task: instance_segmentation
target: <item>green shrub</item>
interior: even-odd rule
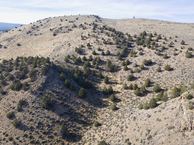
[[[174,98],[178,97],[186,91],[187,91],[187,87],[183,85],[182,85],[178,87],[174,87],[171,91],[171,97]]]
[[[139,87],[138,86],[137,84],[133,84],[132,87],[133,90],[135,90]]]
[[[185,97],[189,100],[193,99],[193,95],[189,94]]]
[[[128,87],[128,89],[133,90],[133,84],[130,84]]]
[[[147,91],[145,87],[140,87],[142,88],[137,88],[134,92],[135,95],[138,96],[142,96],[146,95]]]
[[[83,75],[88,76],[91,72],[89,67],[84,67],[83,74]]]
[[[149,102],[149,108],[154,108],[158,106],[157,101],[155,98],[152,98]]]
[[[41,75],[45,76],[48,72],[49,68],[49,65],[44,65],[46,66],[42,66],[41,69]]]
[[[17,105],[17,111],[20,112],[24,109],[22,108],[27,105],[27,101],[22,99],[20,100],[19,101]]]
[[[174,42],[171,41],[169,45],[167,46],[171,47],[174,47]]]
[[[145,110],[149,109],[154,108],[158,106],[157,101],[157,99],[156,98],[152,98],[151,100],[141,104],[137,107],[140,109],[147,109]]]
[[[20,120],[16,119],[12,122],[12,123],[15,128],[20,128],[22,124],[22,122]]]
[[[105,76],[104,81],[105,84],[108,84],[109,83],[109,79],[108,76]]]
[[[109,50],[107,50],[105,54],[108,55],[110,55],[111,54]]]
[[[35,69],[33,69],[29,72],[29,76],[31,80],[31,81],[35,81],[36,80],[36,76],[37,72]]]
[[[65,78],[65,76],[63,72],[61,72],[59,76],[61,80],[64,80]]]
[[[145,67],[142,63],[142,65],[140,65],[140,69],[143,70],[145,69]]]
[[[189,102],[188,107],[191,111],[192,110],[194,109],[194,103],[193,102]]]
[[[12,112],[8,112],[6,116],[8,119],[14,119],[15,117],[15,112],[11,111]]]
[[[13,81],[15,79],[14,75],[10,74],[9,73],[6,79],[9,81]]]
[[[166,59],[170,58],[166,53],[165,55],[164,53],[163,58]]]
[[[103,91],[104,94],[106,95],[110,95],[114,93],[113,89],[110,85],[108,88],[104,88]]]
[[[128,77],[128,81],[134,81],[135,79],[134,75],[132,74],[131,73]]]
[[[77,46],[75,49],[75,52],[81,55],[85,52],[84,51],[81,47],[78,48]]]
[[[141,109],[145,109],[145,110],[149,109],[149,104],[150,103],[147,102],[139,104],[138,108]]]
[[[68,132],[64,124],[62,125],[61,125],[60,129],[60,133],[63,139],[68,133]]]
[[[26,82],[24,84],[23,82],[22,88],[24,91],[28,91],[30,89],[30,85]]]
[[[192,83],[190,87],[192,89],[194,89],[194,83]]]
[[[139,55],[143,55],[145,54],[141,51],[140,50]]]
[[[161,72],[162,71],[161,67],[158,67],[157,70],[157,72]]]
[[[138,85],[136,84],[130,84],[128,88],[131,90],[136,90],[138,87]]]
[[[146,79],[144,83],[145,88],[146,87],[150,87],[151,86],[151,82],[150,79]]]
[[[139,68],[135,68],[134,73],[140,73],[141,71],[141,69]]]
[[[161,92],[160,93],[155,96],[157,97],[155,97],[157,101],[162,101],[166,102],[168,99],[167,93]]]
[[[181,43],[181,45],[185,45],[186,44],[184,40],[182,40]]]
[[[7,92],[2,89],[0,85],[0,97],[2,95],[6,95]]]
[[[171,66],[167,64],[168,65],[165,65],[164,69],[167,71],[172,71],[173,69]]]
[[[86,57],[84,56],[83,55],[82,60],[83,62],[88,61]]]
[[[180,96],[181,94],[181,89],[178,87],[174,87],[171,91],[172,98],[175,98]]]
[[[96,127],[98,127],[102,125],[102,124],[97,121],[96,121],[92,124]]]
[[[192,52],[187,51],[185,54],[186,58],[192,58],[193,57]]]
[[[96,51],[95,50],[91,53],[94,55],[97,55]]]
[[[127,71],[129,69],[127,65],[124,66],[124,71]]]
[[[144,104],[142,103],[141,102],[138,106],[139,109],[144,109]]]
[[[93,60],[93,56],[91,54],[88,59],[88,61],[92,61]]]
[[[124,61],[123,61],[122,65],[124,66],[128,66],[130,63],[130,61],[128,60]]]
[[[118,108],[114,102],[113,104],[111,104],[110,108],[113,112],[114,111],[118,110]]]
[[[78,57],[74,59],[74,63],[77,65],[81,64],[82,62],[81,58],[79,57]]]
[[[106,67],[108,71],[112,72],[116,71],[117,68],[116,65],[112,64],[112,63],[109,59],[106,64]]]
[[[103,55],[104,57],[105,53],[104,50],[103,52],[102,50],[101,55]]]
[[[78,97],[82,98],[87,96],[87,93],[85,89],[84,88],[80,88],[79,92],[78,93]]]
[[[68,55],[69,56],[65,56],[64,61],[68,63],[70,60],[70,56]]]
[[[97,144],[100,145],[110,145],[104,141],[101,141]]]
[[[117,97],[116,99],[115,95],[112,94],[109,98],[112,102],[116,102],[117,101]]]
[[[52,108],[53,106],[54,101],[52,95],[48,94],[47,94],[41,97],[41,106],[46,109],[48,109],[48,110]]]
[[[21,44],[19,43],[17,43],[17,46],[21,46]]]
[[[13,91],[20,91],[22,88],[22,82],[21,84],[20,80],[17,80],[13,82],[12,83],[10,87]]]
[[[162,92],[162,88],[157,84],[153,87],[153,91],[156,93],[160,92],[161,90]]]
[[[130,57],[137,57],[137,52],[136,52],[133,50],[134,51],[130,51]]]
[[[67,88],[70,88],[71,86],[71,84],[69,80],[65,79],[64,84]]]
[[[129,88],[125,82],[123,85],[123,89],[128,90],[126,89],[130,89]]]
[[[193,51],[193,49],[194,48],[190,47],[189,46],[188,51]]]
[[[144,65],[149,66],[153,64],[152,60],[150,59],[148,60],[144,60],[143,63]]]

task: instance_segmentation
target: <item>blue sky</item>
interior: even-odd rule
[[[134,16],[138,18],[142,18],[159,19],[172,21],[183,22],[187,22],[194,23],[194,0],[0,0],[0,22],[24,23],[28,23],[44,18],[52,16],[72,15],[77,14],[93,14],[98,15],[102,17],[109,18],[114,18],[118,19],[125,18],[131,18]]]

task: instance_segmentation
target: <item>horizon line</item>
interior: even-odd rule
[[[1,21],[0,23],[8,24],[23,25],[27,25],[31,23],[34,23],[38,21],[50,18],[63,17],[78,16],[97,16],[103,19],[116,20],[136,20],[134,19],[138,20],[138,19],[154,21],[160,21],[169,23],[173,23],[188,24],[194,24],[194,22],[185,22],[173,20],[166,19],[154,18],[138,17],[134,16],[131,18],[124,17],[122,18],[116,18],[104,17],[94,14],[73,14],[75,15],[71,14],[73,15],[63,15],[51,16],[43,18],[38,19],[31,22],[25,23],[18,23],[9,21],[3,22],[5,21]]]

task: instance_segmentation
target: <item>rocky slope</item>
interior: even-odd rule
[[[48,18],[17,28],[5,33],[0,34],[0,55],[1,63],[0,67],[1,75],[1,99],[0,103],[1,111],[1,130],[0,142],[3,144],[74,144],[109,144],[113,145],[134,144],[149,144],[153,145],[168,144],[172,145],[177,144],[184,145],[193,144],[194,125],[193,124],[193,94],[194,70],[193,66],[194,62],[193,55],[194,43],[193,39],[194,31],[194,25],[151,20],[138,19],[124,20],[116,20],[104,19],[97,16],[61,16],[63,17]],[[18,111],[17,103],[20,106]]]

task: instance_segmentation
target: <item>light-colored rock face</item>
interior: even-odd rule
[[[145,110],[138,109],[139,103],[147,101],[158,94],[151,91],[152,87],[147,89],[152,92],[143,97],[137,97],[132,90],[125,90],[122,85],[138,84],[138,86],[142,86],[147,78],[150,78],[152,82],[161,86],[169,94],[169,98],[172,98],[171,92],[167,90],[176,86],[183,85],[190,86],[194,81],[194,58],[186,58],[185,54],[189,48],[194,48],[194,25],[141,19],[119,20],[115,20],[105,19],[94,16],[63,16],[61,17],[49,18],[32,23],[10,31],[5,33],[0,34],[0,60],[14,58],[18,56],[40,56],[49,57],[56,62],[62,64],[66,64],[64,61],[65,56],[71,55],[83,57],[84,56],[88,58],[89,56],[98,57],[102,60],[102,65],[98,71],[109,78],[116,95],[121,101],[117,103],[118,111],[110,111],[109,107],[101,108],[96,107],[98,117],[95,119],[103,125],[98,127],[89,127],[84,131],[83,138],[78,142],[70,144],[81,144],[96,145],[103,140],[112,145],[126,145],[130,143],[134,144],[167,145],[192,145],[194,142],[193,138],[194,134],[194,130],[192,124],[194,114],[188,107],[191,100],[184,99],[184,93],[182,97],[171,99],[166,102],[162,102],[159,106],[153,109]],[[161,34],[162,39],[158,41],[159,49],[163,46],[169,48],[162,52],[162,56],[155,53],[159,52],[146,47],[139,46],[134,42],[132,42],[133,50],[137,52],[137,57],[132,57],[129,55],[124,59],[130,61],[129,70],[125,70],[122,64],[124,60],[119,60],[117,54],[119,49],[116,47],[114,32],[117,33],[123,32],[125,38],[129,33],[135,39],[134,35],[138,35],[144,31],[158,34],[152,38],[155,40],[157,36]],[[132,82],[126,80],[132,69],[134,71],[142,65],[143,61],[150,59],[155,63],[151,66],[146,66],[146,69],[139,72],[133,72],[137,79]],[[119,67],[119,71],[112,73],[107,71],[103,65],[107,60],[111,60],[111,62]],[[84,55],[80,55],[74,51],[76,47],[81,47],[84,51]],[[5,108],[9,97],[0,102],[0,107]],[[1,128],[10,129],[10,124],[4,121]],[[164,68],[168,64],[175,70],[171,71],[165,71]],[[101,82],[96,85],[100,89],[107,85],[103,82]],[[106,52],[108,49],[112,55],[101,55],[102,51]],[[104,102],[109,105],[112,103],[109,99],[103,98]],[[15,100],[13,98],[13,94],[11,94],[11,102],[17,101],[18,94]],[[102,30],[103,26],[108,26],[108,30]],[[186,41],[186,45],[181,45],[182,40]],[[4,117],[6,113],[2,111],[0,115]],[[73,67],[73,64],[67,64],[66,67]],[[158,67],[161,67],[162,71],[160,72],[157,71]],[[167,46],[173,41],[173,47]],[[0,117],[0,122],[6,118]],[[165,54],[170,57],[164,59]],[[94,50],[98,54],[94,55]],[[193,91],[189,92],[194,95]],[[128,38],[123,39],[127,41]],[[28,93],[26,96],[30,96]],[[141,51],[142,55],[139,54]]]

